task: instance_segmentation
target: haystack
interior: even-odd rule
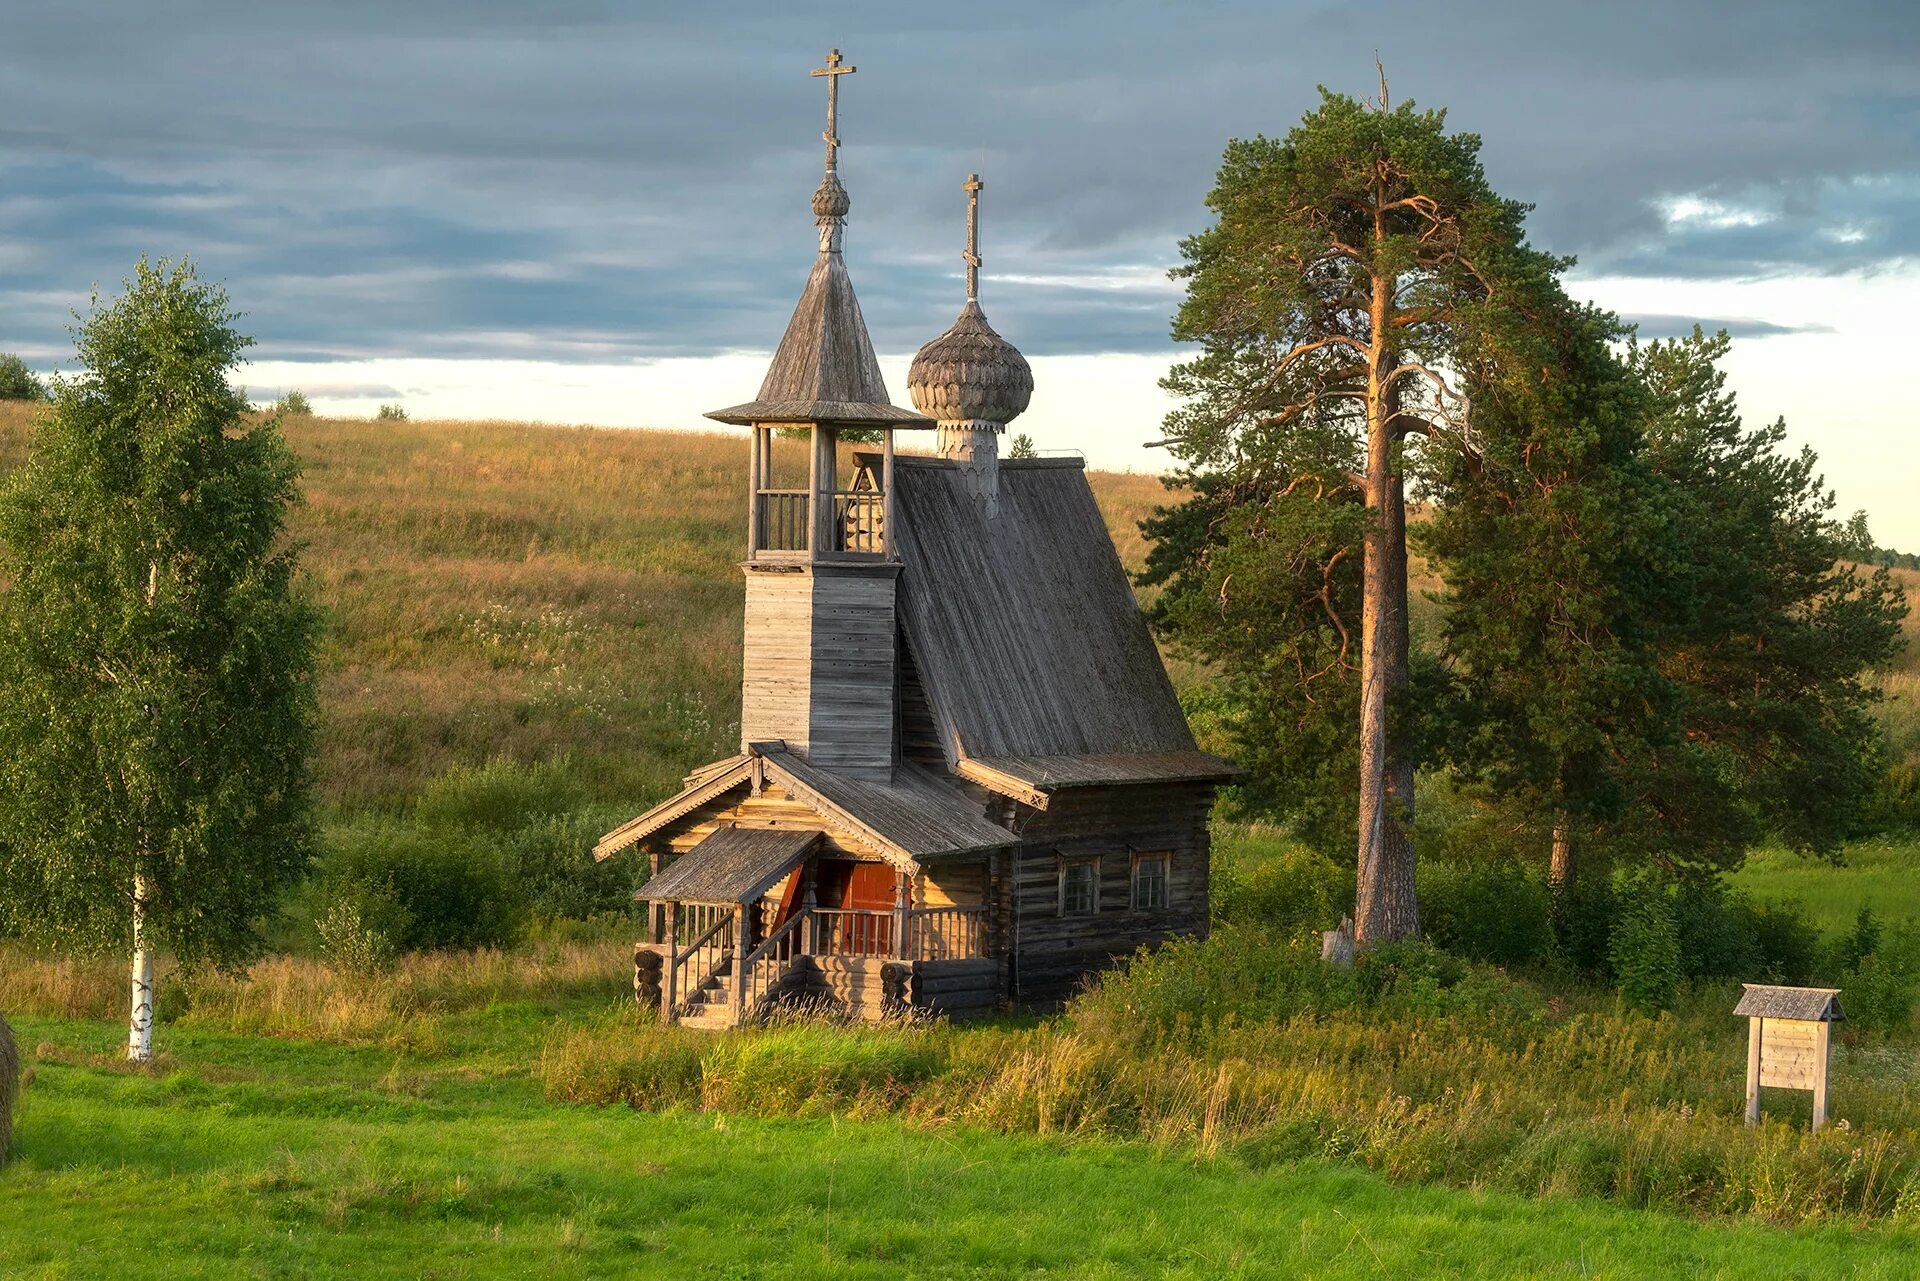
[[[19,1062],[17,1046],[12,1030],[4,1017],[0,1015],[0,1165],[4,1165],[7,1159],[12,1135],[12,1116],[18,1088],[19,1074]]]

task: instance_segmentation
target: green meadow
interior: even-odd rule
[[[1314,1158],[1273,1165],[1125,1141],[1006,1134],[878,1116],[757,1117],[680,1108],[657,1112],[549,1103],[536,1071],[548,1027],[566,1008],[508,1001],[461,1016],[427,1052],[167,1028],[159,1063],[137,1072],[116,1060],[120,1029],[107,1022],[28,1017],[17,1026],[32,1062],[16,1157],[0,1185],[0,1273],[9,1277],[235,1278],[394,1275],[421,1277],[1178,1277],[1910,1277],[1916,1229],[1839,1223],[1790,1229],[1754,1222],[1708,1222],[1575,1198],[1528,1199],[1498,1192],[1415,1186]]]
[[[1807,1136],[1805,1099],[1770,1096],[1765,1127],[1739,1124],[1744,1046],[1727,983],[1691,990],[1677,1010],[1650,1019],[1568,976],[1411,961],[1365,990],[1322,990],[1288,938],[1232,935],[1084,998],[1067,1017],[961,1029],[788,1027],[704,1039],[633,1013],[625,921],[539,923],[511,950],[412,955],[377,980],[338,976],[311,955],[310,900],[296,899],[274,936],[288,947],[237,976],[163,975],[157,1064],[135,1071],[119,1060],[125,977],[118,964],[53,961],[0,950],[0,1009],[13,1019],[28,1070],[12,1164],[0,1176],[0,1277],[1011,1276],[1908,1277],[1920,1243],[1920,1039],[1911,1025],[1845,1031],[1835,1057],[1834,1129]],[[528,823],[573,846],[644,807],[737,742],[745,446],[738,435],[291,418],[286,430],[305,467],[306,503],[295,523],[312,589],[328,610],[318,771],[324,846]],[[1840,866],[1761,849],[1735,880],[1755,900],[1795,903],[1832,938],[1868,906],[1890,926],[1920,915],[1920,839],[1895,834],[1854,842]],[[1216,848],[1249,904],[1294,885],[1283,833],[1223,822]],[[1122,557],[1137,566],[1145,552],[1134,524],[1165,494],[1152,476],[1091,476]],[[1880,676],[1895,758],[1920,761],[1919,654]],[[32,408],[0,402],[0,470],[23,454]],[[1254,1013],[1215,999],[1255,987]],[[1205,675],[1175,663],[1183,687]]]

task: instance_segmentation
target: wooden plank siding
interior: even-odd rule
[[[812,632],[813,588],[811,576],[796,566],[777,571],[765,567],[748,567],[746,574],[744,652],[741,725],[742,745],[766,741],[785,741],[795,752],[804,753],[808,749],[813,670]]]
[[[810,707],[805,758],[817,767],[884,777],[893,766],[895,737],[896,566],[829,567],[815,566],[812,573]]]
[[[1091,976],[1138,950],[1178,935],[1205,935],[1208,923],[1210,840],[1207,821],[1215,790],[1208,784],[1077,789],[1059,796],[1048,810],[1034,814],[1027,823],[1002,912],[1014,963],[1009,978],[1012,997],[1021,1004],[1051,1005],[1067,998]],[[1060,868],[1068,859],[1098,860],[1097,909],[1092,915],[1061,915]],[[1167,907],[1136,912],[1131,901],[1134,853],[1164,853],[1168,859]]]

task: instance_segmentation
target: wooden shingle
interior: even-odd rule
[[[803,860],[823,834],[816,830],[774,829],[727,827],[713,832],[677,861],[654,877],[634,896],[639,899],[717,904],[747,903],[759,898]]]
[[[1738,1016],[1807,1021],[1838,1021],[1846,1018],[1839,1002],[1840,989],[1743,984],[1745,990],[1733,1013]]]

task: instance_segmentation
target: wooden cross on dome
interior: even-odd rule
[[[970,175],[964,187],[968,194],[967,246],[963,256],[967,267],[966,297],[969,302],[977,301],[978,273],[981,262],[978,252],[978,214],[979,194],[984,185],[976,173]]]
[[[842,65],[842,56],[836,47],[830,51],[826,58],[826,67],[809,71],[811,77],[826,77],[828,82],[827,127],[823,135],[826,145],[826,171],[831,174],[836,171],[839,140],[837,134],[837,81],[839,76],[853,73],[858,69],[851,65]]]

